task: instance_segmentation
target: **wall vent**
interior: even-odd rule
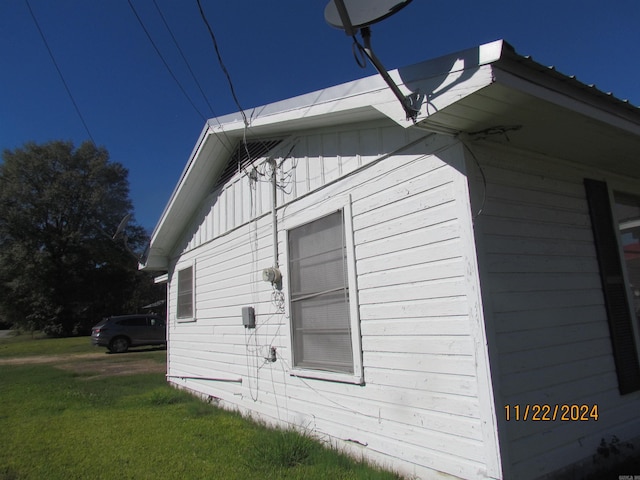
[[[282,139],[264,139],[262,140],[256,140],[245,143],[239,142],[229,160],[225,168],[216,182],[215,188],[227,182],[237,173],[248,166],[267,155],[268,153],[282,142]]]

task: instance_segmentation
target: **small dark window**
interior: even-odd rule
[[[193,267],[188,267],[178,272],[177,317],[180,319],[189,318],[193,318]]]

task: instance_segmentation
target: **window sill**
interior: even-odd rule
[[[363,375],[358,375],[342,373],[314,370],[293,369],[288,373],[292,376],[310,379],[314,379],[334,382],[358,385],[365,385]]]
[[[176,321],[178,323],[194,323],[198,320],[194,317],[189,317],[191,318],[177,318]]]

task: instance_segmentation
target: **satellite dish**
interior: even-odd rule
[[[351,27],[356,30],[378,22],[392,15],[409,4],[413,0],[330,0],[325,9],[325,19],[331,26],[349,31]],[[342,8],[345,8],[348,18],[348,25],[345,21],[344,14],[340,12]]]
[[[402,105],[408,119],[415,121],[420,110],[414,106],[415,94],[407,96],[402,93],[373,51],[371,44],[371,33],[369,25],[380,21],[392,15],[409,4],[412,0],[330,0],[325,9],[325,19],[330,25],[344,30],[347,35],[353,38],[354,44],[363,55],[367,57],[385,81]],[[356,36],[359,29],[364,45],[358,42]]]

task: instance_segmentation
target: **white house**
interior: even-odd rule
[[[143,268],[164,272],[168,287],[168,382],[270,423],[305,430],[375,462],[418,478],[531,479],[549,476],[580,461],[590,463],[618,441],[619,448],[640,438],[640,324],[636,315],[640,305],[640,109],[520,55],[504,41],[500,41],[390,72],[401,89],[419,99],[417,121],[408,120],[400,103],[378,75],[246,111],[208,121],[156,227]]]

